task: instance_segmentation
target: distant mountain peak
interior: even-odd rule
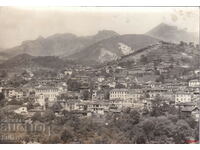
[[[166,26],[175,27],[175,26],[162,22],[157,26]]]
[[[108,39],[115,36],[120,35],[115,32],[110,30],[101,30],[103,31],[99,31],[97,34],[90,36],[78,36],[74,34],[70,33],[59,33],[49,36],[45,38],[41,36],[34,40],[31,40],[23,41],[22,44],[13,48],[7,49],[4,51],[7,53],[12,57],[18,55],[18,54],[27,53],[33,56],[58,56],[65,57],[80,51],[93,44],[101,41],[102,40]]]
[[[115,36],[119,36],[120,35],[116,32],[111,30],[100,30],[100,32],[99,30],[95,36],[94,34],[94,38],[98,41],[110,38]]]
[[[179,29],[177,26],[171,25],[165,23],[161,23],[146,33],[148,35],[152,36],[152,37],[160,39],[165,41],[172,42],[176,43],[181,41],[190,42],[195,42],[199,39],[197,39],[197,35],[194,34],[186,31],[185,29]]]
[[[56,33],[58,34],[54,34],[46,38],[49,39],[62,38],[69,39],[73,39],[78,37],[74,34],[70,33]]]
[[[43,36],[39,36],[36,40],[44,40],[45,38]]]
[[[99,31],[98,31],[97,35],[100,34],[98,35],[105,34],[113,34],[120,35],[118,33],[112,30],[101,30]]]
[[[161,23],[146,33],[149,34],[160,34],[160,32],[164,33],[165,32],[178,30],[179,29],[175,26],[167,24],[162,22],[163,23]]]

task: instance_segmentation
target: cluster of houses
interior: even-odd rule
[[[19,101],[25,98],[30,98],[32,95],[34,98],[34,102],[40,105],[34,110],[28,110],[26,104],[14,110],[15,113],[27,115],[34,114],[33,112],[40,112],[45,111],[46,105],[48,102],[48,106],[53,106],[56,102],[61,106],[60,110],[56,110],[58,114],[63,110],[69,111],[77,114],[78,115],[83,116],[102,115],[109,112],[117,113],[121,112],[124,108],[132,108],[141,111],[145,109],[151,109],[151,103],[156,97],[160,97],[163,100],[169,104],[174,105],[178,108],[180,108],[184,115],[193,115],[197,121],[199,114],[199,108],[197,105],[199,101],[200,97],[200,80],[190,80],[187,86],[181,90],[176,88],[172,89],[164,88],[162,84],[154,83],[156,84],[151,83],[147,86],[138,88],[109,88],[108,93],[108,99],[105,98],[105,92],[99,92],[103,89],[95,90],[91,90],[92,94],[90,99],[86,100],[81,99],[80,92],[77,92],[77,96],[75,92],[67,91],[67,89],[63,90],[63,88],[53,87],[40,87],[28,89],[26,88],[7,88],[2,87],[0,92],[4,95],[7,100],[10,101],[14,98]],[[59,96],[63,94],[68,95],[68,99],[60,97]],[[101,83],[104,81],[100,80],[101,81],[97,81]]]
[[[59,72],[56,78],[50,78],[33,80],[34,74],[29,71],[28,83],[18,88],[10,87],[4,85],[0,87],[0,93],[2,93],[7,101],[11,101],[14,99],[18,101],[22,101],[25,99],[31,99],[34,104],[39,104],[33,109],[27,109],[26,102],[22,106],[14,110],[15,113],[32,115],[36,112],[41,112],[55,104],[59,104],[60,108],[55,112],[59,114],[64,110],[69,111],[81,116],[103,115],[108,112],[119,113],[124,109],[129,108],[137,109],[141,112],[146,109],[151,110],[153,100],[158,97],[163,100],[168,104],[173,105],[180,109],[184,113],[182,114],[193,115],[197,120],[199,110],[198,103],[200,100],[200,81],[199,77],[195,79],[181,81],[176,79],[172,80],[169,79],[164,82],[157,82],[155,78],[159,77],[155,74],[155,70],[159,72],[158,74],[165,74],[170,66],[170,62],[161,62],[161,64],[156,66],[156,69],[154,63],[149,63],[146,65],[136,66],[131,69],[124,68],[118,65],[106,66],[101,68],[83,67],[80,66],[72,68],[68,68]],[[195,76],[199,76],[200,71],[196,70],[194,72]]]

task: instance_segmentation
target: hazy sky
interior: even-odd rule
[[[114,30],[120,34],[138,34],[146,32],[157,25],[162,22],[170,24],[175,25],[182,29],[186,29],[191,32],[198,32],[199,28],[199,11],[197,7],[191,7],[193,8],[186,7],[147,7],[107,7],[0,7],[0,47],[7,48],[15,46],[21,44],[22,41],[27,40],[31,40],[35,39],[40,35],[44,37],[57,33],[73,33],[79,36],[91,35],[95,34],[100,30],[106,29],[110,30]]]

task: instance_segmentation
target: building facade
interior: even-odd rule
[[[57,97],[59,94],[59,90],[56,88],[37,88],[35,91],[35,95],[37,100],[40,105],[44,105],[46,100],[48,100],[50,102],[54,102],[57,98]]]
[[[129,98],[129,96],[128,89],[114,89],[110,91],[110,100],[116,99],[120,99],[125,100]]]
[[[198,79],[194,80],[190,80],[189,83],[189,87],[200,87],[200,80],[196,80]]]
[[[192,97],[191,93],[185,92],[177,92],[175,95],[175,104],[186,103],[187,102],[191,102],[192,101]]]

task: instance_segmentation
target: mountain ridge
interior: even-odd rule
[[[71,33],[57,34],[52,35],[46,38],[44,38],[40,36],[36,39],[35,40],[31,40],[23,41],[20,45],[13,48],[7,49],[3,51],[7,53],[12,57],[19,54],[26,53],[35,56],[63,56],[61,55],[67,56],[76,52],[80,51],[84,48],[97,42],[101,40],[109,38],[113,36],[118,36],[119,34],[113,31],[107,30],[102,30],[104,31],[100,31],[96,34],[91,36],[81,36],[79,37],[74,34]]]
[[[95,63],[102,63],[118,59],[122,57],[130,54],[145,47],[153,45],[161,41],[165,41],[173,43],[178,43],[181,41],[191,41],[193,37],[190,33],[186,32],[185,30],[179,29],[175,26],[170,25],[162,23],[152,29],[145,34],[127,34],[121,35],[111,30],[99,30],[96,34],[88,36],[78,36],[72,33],[59,33],[49,36],[45,38],[41,36],[34,40],[23,41],[21,45],[5,50],[0,52],[0,63],[10,58],[21,54],[26,53],[32,56],[54,56],[62,58],[64,60],[70,60],[88,64]]]
[[[151,37],[147,35],[141,34],[124,34],[126,35],[115,36],[117,37],[112,37],[108,39],[100,41],[88,47],[81,51],[67,57],[68,59],[77,60],[78,60],[83,63],[89,60],[91,60],[91,62],[102,62],[101,58],[100,56],[103,55],[102,58],[106,60],[103,62],[116,59],[124,55],[126,55],[144,47],[149,45],[157,43],[159,40],[155,38]],[[104,55],[102,54],[103,52],[104,54]],[[107,60],[106,59],[107,56]]]
[[[149,31],[144,34],[146,34],[153,37],[169,42],[178,43],[181,41],[188,42],[193,42],[198,43],[198,35],[195,33],[187,32],[186,30],[182,29],[180,29],[176,26],[170,25],[165,23],[161,23]]]

